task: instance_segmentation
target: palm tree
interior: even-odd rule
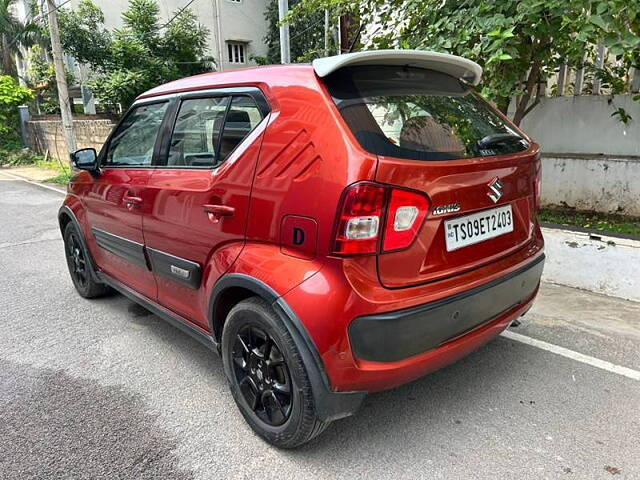
[[[17,72],[15,62],[15,55],[20,53],[20,46],[25,47],[29,47],[36,43],[41,43],[44,36],[42,28],[31,20],[23,22],[16,17],[14,12],[13,5],[16,0],[0,0],[0,39],[1,63],[1,72],[9,76],[17,77]]]

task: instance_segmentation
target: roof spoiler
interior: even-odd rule
[[[476,86],[481,80],[482,68],[476,63],[463,57],[423,50],[376,50],[358,52],[316,59],[312,63],[314,70],[319,77],[325,77],[341,68],[358,65],[403,65],[434,70],[444,73],[465,81]]]

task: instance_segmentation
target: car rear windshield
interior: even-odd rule
[[[444,160],[514,153],[528,149],[528,144],[517,131],[506,124],[480,96],[460,81],[448,75],[430,70],[399,66],[360,66],[341,69],[326,78],[326,84],[342,116],[358,141],[365,150],[378,155],[420,160]]]

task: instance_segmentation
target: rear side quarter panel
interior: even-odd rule
[[[270,90],[271,97],[275,97],[269,125],[266,131],[255,175],[246,240],[281,244],[280,229],[283,217],[287,215],[294,215],[312,219],[317,225],[317,236],[316,257],[326,256],[331,251],[331,238],[338,201],[345,186],[360,180],[373,179],[377,162],[375,155],[368,154],[347,139],[345,128],[336,111],[332,101],[323,86],[310,68],[289,69],[286,76],[274,78]]]

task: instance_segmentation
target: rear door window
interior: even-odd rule
[[[374,154],[420,160],[444,160],[514,153],[528,149],[528,143],[497,114],[493,111],[489,105],[467,86],[455,78],[436,71],[400,66],[360,66],[339,70],[325,79],[330,92],[342,116],[358,141],[364,149]]]
[[[228,112],[226,118],[219,151],[220,161],[223,161],[262,120],[263,116],[260,110],[253,99],[247,96],[234,96]]]
[[[213,168],[222,163],[228,156],[265,117],[251,96],[233,96],[229,95],[201,98],[186,99],[181,102],[176,118],[171,139],[166,163],[166,167],[183,168]]]
[[[181,103],[175,123],[166,166],[173,167],[214,167],[218,161],[216,155],[220,134],[231,97],[225,96],[223,97],[215,97],[187,99]]]

